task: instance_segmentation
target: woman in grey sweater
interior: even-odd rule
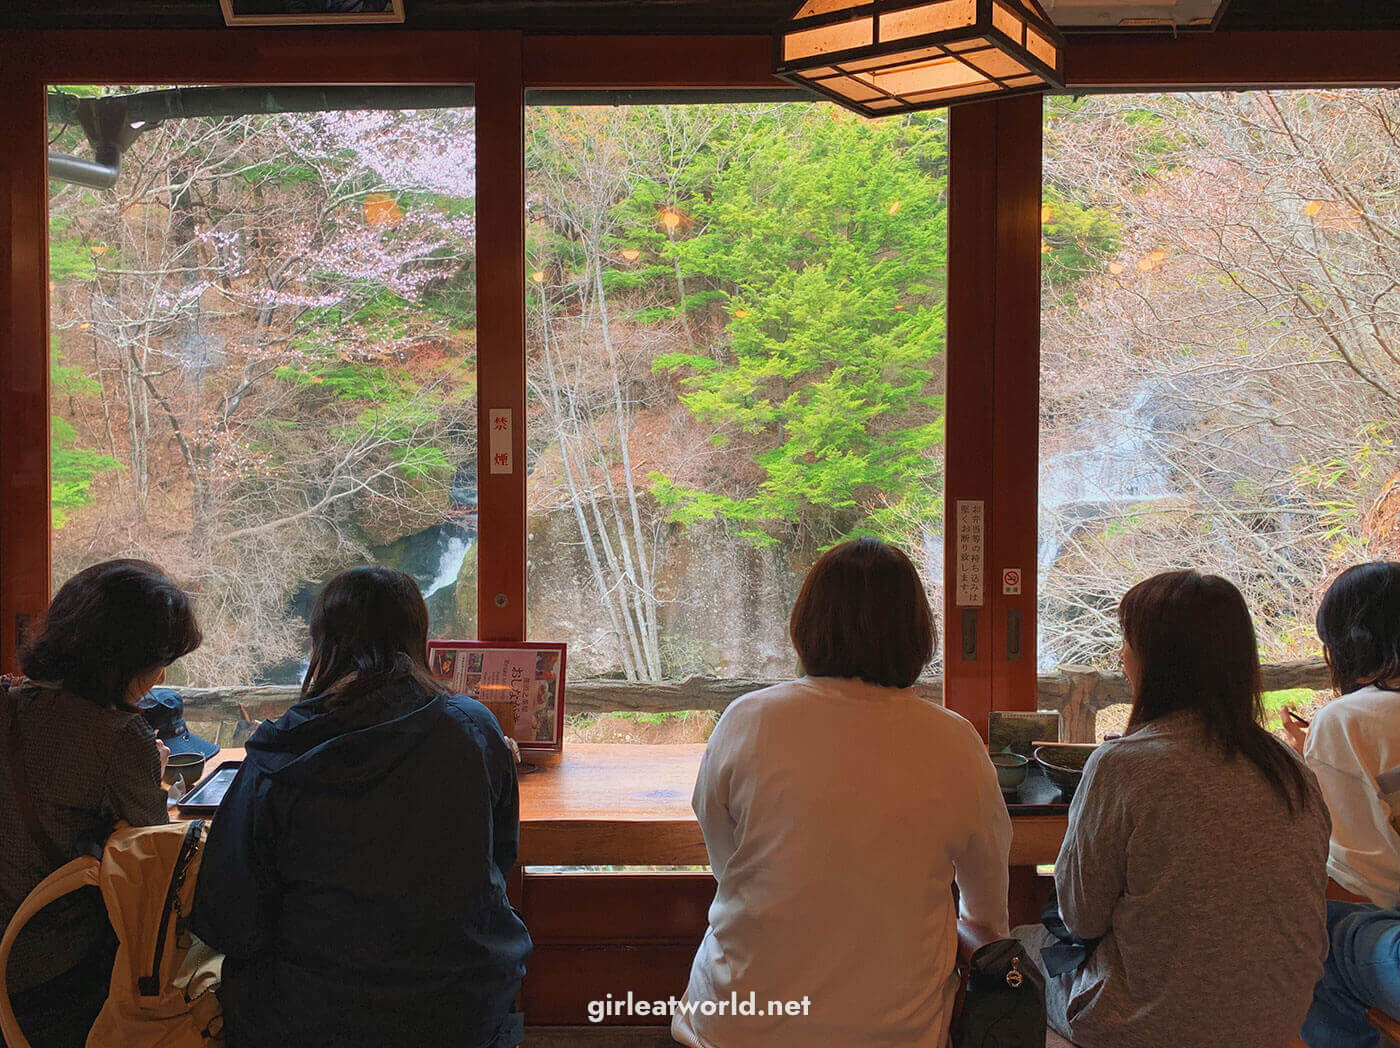
[[[1082,1048],[1285,1048],[1296,1038],[1328,950],[1324,900],[1330,821],[1313,774],[1263,728],[1257,651],[1252,622],[1240,591],[1223,578],[1186,571],[1155,576],[1133,588],[1120,603],[1124,669],[1135,699],[1126,736],[1104,744],[1090,759],[1069,814],[1069,830],[1056,865],[1055,879],[1064,925],[1076,939],[1089,941],[1089,957],[1078,968],[1047,977],[1047,1009],[1052,1026]],[[1051,934],[1036,925],[1016,932],[1047,971],[1059,971]]]

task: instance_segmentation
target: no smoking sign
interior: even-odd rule
[[[1017,568],[1007,568],[1002,571],[1002,585],[1003,595],[1021,595],[1022,577],[1021,570]]]

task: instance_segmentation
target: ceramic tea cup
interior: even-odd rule
[[[1013,752],[1006,752],[991,755],[991,761],[996,769],[999,786],[1003,793],[1015,793],[1024,781],[1028,772],[1029,758]]]
[[[193,787],[202,776],[206,760],[201,753],[179,753],[170,755],[162,780],[167,786],[172,785],[178,779],[183,779],[186,790]]]

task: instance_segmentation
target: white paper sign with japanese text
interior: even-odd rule
[[[497,409],[489,410],[489,430],[490,474],[509,474],[513,472],[513,432],[512,409]]]
[[[983,500],[956,500],[955,522],[957,530],[955,574],[956,607],[981,607],[984,603],[984,550],[985,504]]]

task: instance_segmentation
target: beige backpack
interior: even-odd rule
[[[6,991],[8,964],[14,940],[25,923],[52,900],[87,886],[98,885],[119,942],[108,998],[88,1037],[87,1048],[201,1048],[222,1044],[222,1018],[216,995],[223,958],[186,929],[207,828],[203,820],[143,828],[119,826],[107,840],[101,859],[86,857],[75,858],[40,882],[21,904],[0,941],[0,1029],[9,1048],[31,1048],[19,1029]]]

